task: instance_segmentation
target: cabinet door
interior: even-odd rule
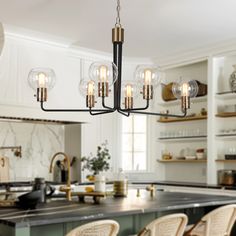
[[[6,104],[8,105],[17,104],[19,100],[19,88],[17,85],[19,84],[18,69],[18,63],[19,59],[18,56],[18,49],[16,45],[12,42],[6,40],[4,48],[0,57],[0,85],[1,83],[0,90],[0,98],[1,104]]]

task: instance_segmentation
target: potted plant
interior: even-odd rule
[[[95,185],[95,191],[105,192],[105,176],[100,173],[109,170],[110,166],[109,161],[111,158],[109,151],[107,147],[108,143],[106,140],[104,143],[103,143],[99,146],[97,146],[97,150],[96,155],[93,155],[91,152],[89,156],[85,156],[81,158],[82,166],[82,170],[84,170],[86,169],[93,173],[94,177]]]

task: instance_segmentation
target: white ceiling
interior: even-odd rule
[[[124,53],[126,56],[139,57],[153,57],[166,56],[229,40],[236,39],[236,0],[121,0],[122,9],[121,14],[121,22],[125,30],[125,36]],[[114,26],[116,14],[116,0],[6,0],[0,0],[0,22],[65,38],[70,42],[81,47],[111,52],[112,48],[111,39],[111,28]]]

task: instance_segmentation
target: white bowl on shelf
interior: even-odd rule
[[[204,153],[202,152],[198,152],[200,153],[196,153],[197,160],[198,159],[204,159]]]
[[[192,160],[196,159],[196,156],[191,156],[189,155],[184,157],[186,158],[184,159],[188,160]]]

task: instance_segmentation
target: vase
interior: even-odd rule
[[[105,176],[100,174],[99,175],[95,175],[95,183],[94,181],[95,187],[95,191],[98,192],[104,192],[106,191],[106,187]]]
[[[234,69],[234,70],[231,74],[229,80],[230,88],[232,92],[236,92],[236,64],[234,65],[232,65]]]

